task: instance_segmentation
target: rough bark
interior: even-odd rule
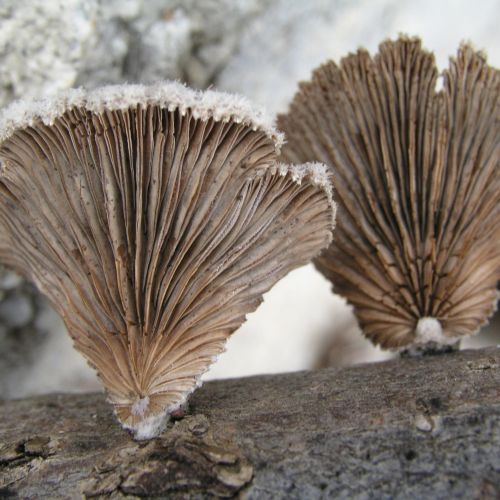
[[[135,442],[120,428],[102,394],[74,395],[53,395],[0,403],[0,496],[16,498],[70,498],[103,496],[113,498],[140,496],[177,498],[228,497],[239,495],[248,498],[498,498],[500,494],[500,348],[490,348],[476,351],[466,351],[345,368],[210,382],[194,394],[184,417],[173,422],[160,438],[149,442]]]

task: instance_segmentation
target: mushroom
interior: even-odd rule
[[[485,56],[466,45],[461,46],[457,56],[443,74],[443,88],[437,92],[438,74],[433,55],[422,49],[420,40],[403,37],[382,43],[373,59],[365,50],[346,56],[339,65],[329,61],[315,71],[310,82],[302,83],[287,114],[278,117],[278,125],[289,138],[282,155],[290,161],[322,161],[331,167],[339,205],[337,227],[332,245],[315,262],[318,269],[332,281],[335,290],[351,303],[364,334],[376,344],[391,349],[438,347],[456,343],[460,338],[477,332],[497,307],[497,283],[500,278],[500,178],[499,174],[500,144],[500,72],[488,66]]]
[[[262,294],[292,269],[306,263],[330,243],[335,214],[326,166],[315,164],[288,166],[276,162],[283,138],[261,112],[255,110],[242,98],[212,91],[193,91],[175,82],[152,86],[110,86],[95,91],[71,90],[58,97],[27,104],[18,102],[5,110],[0,121],[0,260],[36,283],[63,318],[76,347],[97,371],[120,422],[140,439],[156,436],[163,428],[168,414],[176,410],[200,383],[200,377],[223,350],[227,338],[262,301]]]

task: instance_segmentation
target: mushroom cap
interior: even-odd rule
[[[500,148],[500,72],[488,66],[484,55],[463,44],[443,75],[443,88],[437,92],[438,73],[433,55],[422,49],[420,39],[403,38],[382,43],[373,59],[364,49],[348,56],[338,65],[330,61],[314,71],[311,82],[302,83],[287,114],[278,117],[278,125],[289,138],[282,155],[289,161],[321,161],[331,166],[339,209],[334,242],[315,262],[316,266],[334,284],[334,290],[348,299],[366,337],[383,347],[396,349],[429,342],[454,343],[461,337],[477,332],[495,310],[498,296],[497,283],[500,278],[500,178],[499,174]]]
[[[76,347],[96,369],[120,421],[140,438],[149,438],[161,431],[166,415],[179,407],[200,382],[200,377],[223,350],[227,338],[261,302],[263,293],[293,268],[305,264],[330,242],[335,217],[328,171],[324,165],[286,166],[275,162],[282,138],[261,112],[254,112],[244,99],[212,91],[200,93],[172,83],[150,87],[136,86],[107,87],[91,93],[76,89],[56,98],[27,105],[18,103],[5,111],[0,121],[0,260],[34,281],[62,316]]]

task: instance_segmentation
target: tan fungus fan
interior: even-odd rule
[[[436,92],[438,76],[433,55],[423,50],[419,39],[402,38],[382,43],[375,58],[362,50],[343,59],[339,66],[331,61],[317,69],[310,82],[301,84],[287,114],[279,117],[278,125],[289,138],[283,155],[290,161],[320,161],[331,165],[339,206],[337,226],[332,246],[315,261],[318,269],[333,282],[335,290],[351,303],[364,333],[375,343],[387,348],[400,348],[420,345],[453,344],[461,337],[475,333],[495,310],[497,298],[497,283],[500,278],[500,187],[499,169],[500,149],[500,72],[488,66],[483,55],[464,44],[443,75],[443,89]]]
[[[174,82],[150,87],[136,86],[107,87],[90,93],[75,89],[55,99],[28,104],[18,103],[5,110],[0,125],[0,227],[0,260],[35,281],[64,319],[75,346],[98,372],[120,421],[140,438],[149,438],[161,431],[167,414],[180,406],[199,383],[202,374],[224,349],[226,339],[262,301],[262,294],[294,267],[305,264],[330,242],[334,221],[334,207],[326,167],[318,165],[287,166],[275,163],[282,138],[260,112],[254,112],[244,99],[211,91],[195,92]]]

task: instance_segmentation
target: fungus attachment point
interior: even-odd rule
[[[331,242],[335,207],[324,165],[287,166],[276,163],[282,138],[262,113],[254,112],[244,99],[211,91],[202,94],[172,83],[150,87],[134,86],[110,87],[87,93],[76,89],[56,99],[28,105],[17,104],[3,112],[0,127],[0,155],[9,162],[9,168],[0,178],[0,259],[32,280],[48,296],[64,320],[76,347],[97,371],[119,420],[139,438],[151,438],[163,429],[169,413],[179,408],[200,382],[200,377],[224,348],[227,337],[243,323],[247,314],[257,309],[265,292],[290,270],[308,262]]]
[[[133,431],[135,439],[139,441],[155,438],[163,432],[168,422],[168,412],[160,412],[160,413],[144,417],[143,414],[137,421],[137,423],[132,426],[126,423],[123,424],[125,428]]]
[[[452,339],[443,336],[443,332],[441,324],[436,318],[428,317],[423,317],[418,320],[415,333],[416,336],[415,343],[420,344],[424,344],[429,342],[442,343],[446,344],[456,342]]]
[[[496,284],[500,279],[500,133],[500,72],[487,65],[484,55],[463,44],[443,75],[442,88],[436,91],[438,75],[433,55],[423,50],[419,39],[402,38],[382,43],[373,58],[364,49],[343,59],[339,65],[329,62],[317,69],[310,82],[301,84],[287,114],[279,117],[278,126],[288,135],[283,155],[289,162],[320,161],[330,166],[333,173],[339,210],[335,239],[329,249],[316,259],[316,266],[334,285],[334,289],[351,303],[364,334],[383,348],[400,349],[428,341],[447,345],[478,331],[495,309],[498,297]]]
[[[131,413],[132,415],[141,417],[145,415],[149,406],[149,397],[145,396],[147,397],[140,398],[136,400],[133,404],[131,408]]]

